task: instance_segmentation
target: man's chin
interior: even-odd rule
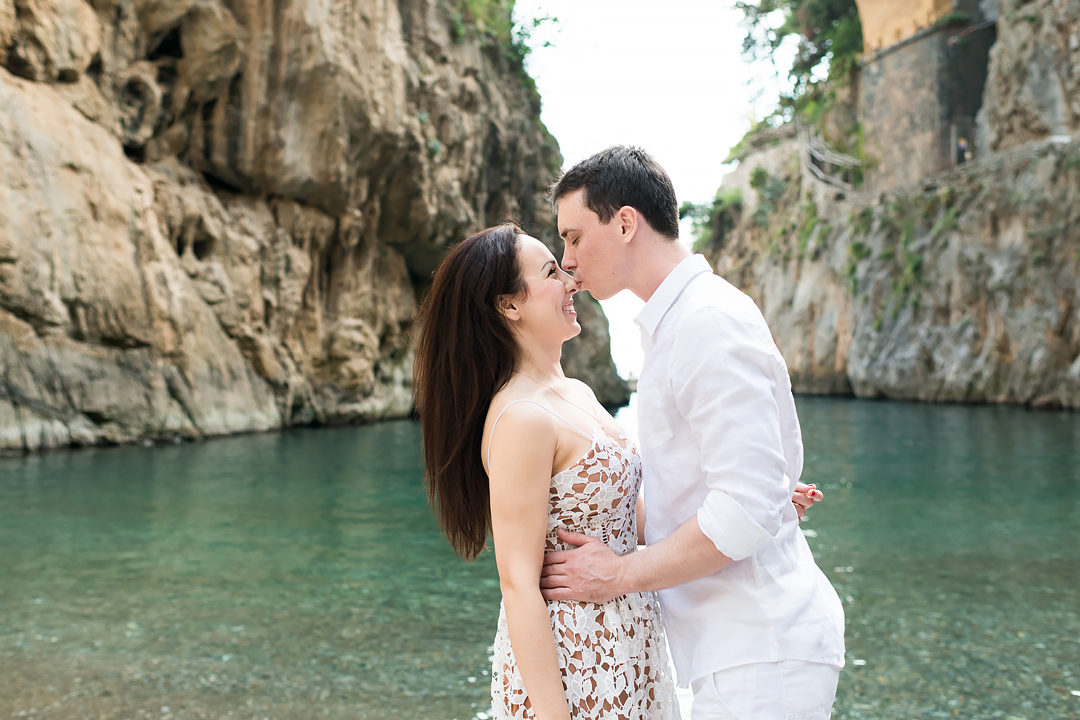
[[[583,293],[589,294],[592,298],[598,300],[603,298],[598,297],[594,291],[588,287],[584,287],[579,285],[577,292],[579,295]]]
[[[586,292],[594,299],[598,301],[604,301],[609,299],[614,296],[618,292],[612,292],[594,291],[588,288],[584,288],[579,292]]]

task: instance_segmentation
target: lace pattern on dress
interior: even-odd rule
[[[573,720],[675,720],[679,717],[662,629],[659,607],[654,593],[631,593],[603,603],[552,601],[547,603],[567,698]],[[587,453],[574,465],[551,478],[546,550],[567,549],[554,532],[561,526],[599,538],[621,555],[637,549],[636,500],[641,480],[641,460],[635,447],[623,435],[622,442],[597,432]],[[535,717],[513,655],[504,608],[501,608],[494,648],[492,680],[493,718],[522,719]]]

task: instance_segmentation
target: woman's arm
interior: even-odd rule
[[[489,474],[492,535],[512,650],[537,720],[569,720],[570,715],[557,658],[555,643],[546,603],[540,592],[539,582],[545,548],[551,471],[557,444],[557,436],[551,418],[533,405],[522,403],[508,408],[492,432]]]

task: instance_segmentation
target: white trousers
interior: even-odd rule
[[[839,668],[832,665],[789,660],[771,663],[761,663],[738,666],[700,678],[692,682],[693,700],[691,720],[829,720],[838,682]]]

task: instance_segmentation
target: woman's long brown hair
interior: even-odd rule
[[[500,296],[517,296],[526,291],[519,264],[517,236],[523,232],[514,224],[503,224],[475,233],[454,247],[438,267],[421,312],[421,325],[413,372],[414,403],[421,423],[428,498],[453,549],[465,559],[473,559],[484,549],[490,526],[489,487],[481,456],[483,426],[491,399],[508,381],[514,370],[517,347],[511,327],[497,306]]]

